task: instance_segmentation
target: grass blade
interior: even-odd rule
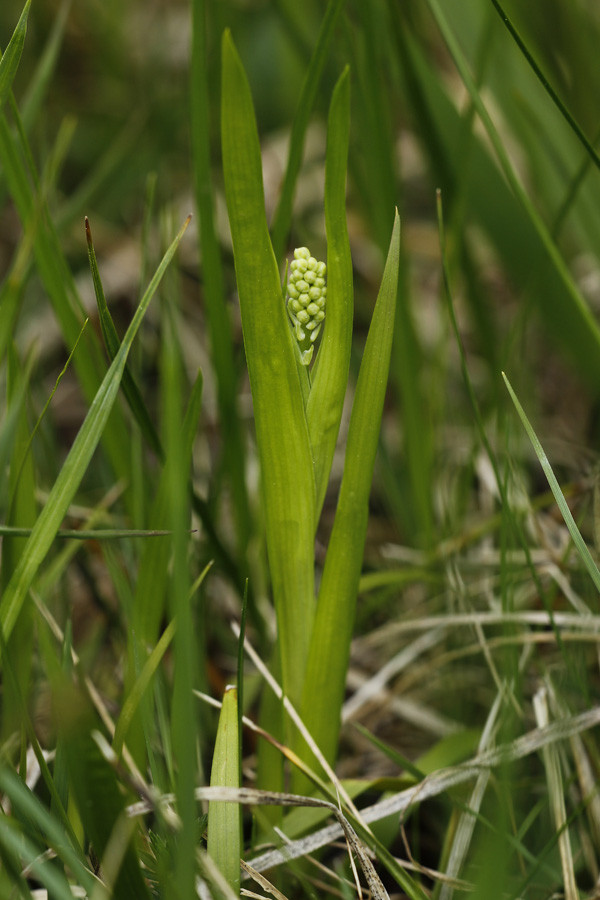
[[[0,603],[0,624],[7,641],[36,574],[57,532],[99,442],[105,425],[116,398],[126,361],[134,339],[153,295],[189,223],[189,218],[184,224],[163,258],[142,299],[124,338],[118,353],[106,374],[40,515],[36,521],[31,535]]]

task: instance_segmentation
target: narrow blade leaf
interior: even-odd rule
[[[339,713],[342,703],[368,517],[368,503],[389,369],[397,293],[400,249],[400,222],[397,213],[381,286],[372,319],[359,374],[349,428],[344,470],[333,528],[326,556],[309,656],[302,708],[304,721],[328,761],[333,762],[337,746],[339,730]]]
[[[314,608],[313,548],[315,511],[315,490],[311,451],[299,379],[278,270],[269,235],[265,213],[260,148],[251,95],[246,76],[230,36],[226,31],[222,51],[222,152],[226,195],[232,238],[245,348],[253,400],[256,432],[261,468],[267,544],[274,600],[277,612],[285,692],[294,700],[300,698]]]

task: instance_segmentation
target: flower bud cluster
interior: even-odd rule
[[[300,347],[303,365],[309,365],[313,354],[314,343],[318,335],[325,316],[326,290],[325,281],[326,265],[312,257],[307,247],[301,247],[294,250],[294,259],[291,263],[287,283],[287,309],[294,328],[296,338]]]

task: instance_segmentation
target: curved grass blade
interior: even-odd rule
[[[165,254],[143,297],[114,360],[105,376],[39,517],[36,521],[27,544],[0,603],[0,625],[7,641],[40,565],[46,555],[82,479],[101,437],[105,425],[114,403],[131,346],[153,295],[189,223],[188,218]]]
[[[588,547],[582,536],[574,519],[547,457],[539,440],[505,373],[501,373],[514,405],[530,440],[548,481],[550,487],[574,544],[597,589],[600,591],[600,572],[592,557]]]
[[[313,375],[313,382],[307,402],[306,414],[314,462],[316,493],[316,520],[318,520],[325,496],[341,419],[348,376],[352,338],[353,304],[353,273],[346,219],[346,201],[345,192],[350,123],[350,69],[346,68],[333,91],[328,120],[325,189],[325,210],[327,241],[327,311],[324,332]]]
[[[330,51],[334,28],[345,0],[330,0],[325,13],[316,44],[303,84],[300,98],[291,131],[288,161],[278,205],[272,222],[271,235],[275,257],[279,260],[283,252],[292,217],[293,198],[299,171],[301,167],[304,139],[315,100],[319,83],[327,57]]]
[[[291,699],[298,701],[301,695],[309,639],[314,613],[314,555],[315,489],[311,450],[300,384],[278,270],[266,222],[259,139],[248,81],[230,35],[225,32],[222,48],[222,151],[225,188],[232,238],[245,348],[253,400],[256,432],[262,476],[261,484],[272,589],[277,614],[284,689]]]
[[[359,374],[348,434],[344,470],[333,528],[327,552],[320,590],[303,695],[302,718],[327,760],[332,763],[336,753],[340,723],[340,713],[344,690],[368,517],[368,502],[376,453],[388,375],[397,295],[400,251],[400,221],[397,212],[383,277],[369,331]]]
[[[4,104],[9,94],[19,63],[23,49],[26,35],[27,23],[31,0],[27,0],[10,40],[0,60],[0,107]]]

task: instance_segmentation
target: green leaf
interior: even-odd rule
[[[10,635],[39,567],[47,553],[82,479],[100,439],[117,394],[129,351],[153,295],[189,223],[189,218],[184,224],[163,258],[143,297],[114,360],[106,374],[53,487],[46,503],[34,526],[30,537],[0,603],[0,623],[6,641]]]
[[[24,45],[27,27],[27,21],[31,0],[27,0],[9,43],[0,60],[0,107],[4,104],[9,94],[19,63]]]
[[[207,851],[233,889],[239,894],[240,883],[241,831],[241,811],[238,805],[225,802],[213,801],[209,802]],[[237,695],[237,688],[231,686],[226,689],[223,699],[213,757],[210,782],[211,787],[240,787],[238,714]]]
[[[329,762],[334,762],[339,734],[339,716],[343,698],[368,517],[368,504],[389,369],[398,284],[400,244],[400,222],[397,213],[383,277],[368,335],[358,379],[348,433],[344,470],[333,528],[327,552],[320,590],[303,694],[302,715],[305,723]]]
[[[325,190],[325,211],[327,238],[327,302],[324,332],[315,367],[306,413],[314,463],[316,490],[316,519],[318,520],[326,492],[342,414],[348,376],[352,338],[353,306],[353,273],[346,219],[346,176],[350,123],[350,70],[346,68],[333,91],[328,120]]]
[[[222,49],[222,148],[225,188],[232,238],[245,348],[253,400],[257,441],[262,475],[261,483],[272,588],[278,621],[284,689],[293,702],[300,700],[309,638],[314,614],[314,584],[313,553],[315,510],[315,489],[310,442],[290,329],[283,298],[279,274],[266,222],[259,139],[248,81],[230,35],[225,32]]]

